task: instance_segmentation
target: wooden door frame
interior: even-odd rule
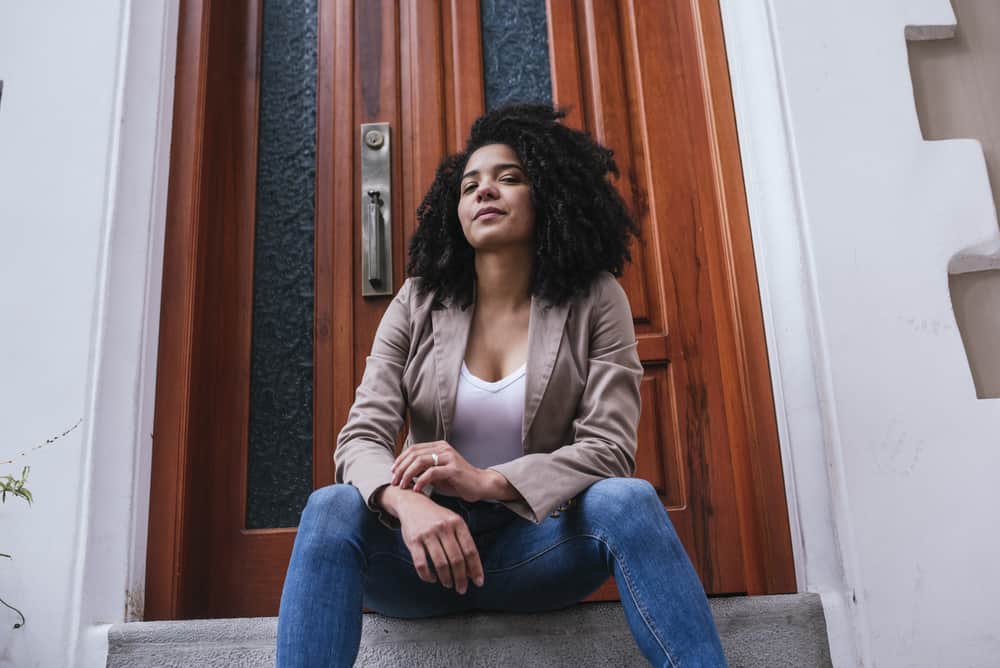
[[[220,537],[209,528],[231,509],[208,505],[204,480],[219,461],[214,453],[192,447],[196,433],[204,438],[209,430],[197,404],[202,392],[196,370],[207,353],[203,334],[205,302],[210,302],[209,255],[219,247],[218,219],[253,215],[253,208],[225,191],[226,178],[238,181],[254,177],[256,143],[231,139],[219,132],[219,101],[231,96],[238,107],[256,92],[256,66],[243,77],[220,77],[219,59],[231,58],[239,66],[240,53],[227,54],[225,49],[212,50],[211,31],[232,29],[221,15],[228,6],[217,0],[180,0],[173,122],[164,248],[147,550],[145,619],[173,619],[187,617],[193,590],[205,590],[212,579],[226,575],[195,571],[199,551],[218,548]],[[239,152],[244,168],[229,177],[221,177],[216,160],[222,144]],[[253,287],[238,279],[251,274],[252,257],[245,242],[237,248],[240,277],[235,279],[236,292],[246,298]],[[243,3],[241,18],[251,21],[260,11],[260,2]],[[256,105],[235,118],[226,120],[256,125]],[[233,317],[247,318],[246,302],[227,309]],[[238,424],[248,408],[240,405],[226,418]],[[239,374],[227,374],[225,382],[238,384],[248,369],[248,360]],[[249,329],[235,345],[240,350],[249,349]],[[243,53],[256,49],[256,42],[244,46]]]
[[[180,615],[181,566],[187,506],[183,501],[187,468],[187,438],[191,356],[194,343],[193,321],[197,282],[197,204],[200,192],[201,144],[204,131],[204,112],[208,49],[208,0],[179,0],[174,102],[165,235],[151,472],[144,619],[177,619]]]
[[[145,619],[174,619],[186,616],[185,588],[191,588],[191,562],[205,536],[198,528],[198,484],[192,484],[200,455],[191,449],[191,403],[196,396],[193,366],[198,341],[196,319],[203,290],[206,201],[201,195],[213,183],[205,162],[211,49],[212,11],[220,12],[221,0],[180,0],[172,141],[165,236],[147,554]],[[706,206],[714,208],[720,227],[706,226],[709,276],[720,298],[715,312],[724,378],[725,405],[734,462],[749,595],[795,590],[788,516],[766,344],[718,0],[687,0],[686,8],[698,29],[692,57],[697,59],[713,149],[704,170],[713,176]],[[334,375],[333,368],[352,369],[355,363],[354,340],[345,325],[352,316],[352,304],[333,293],[333,284],[354,283],[353,267],[333,262],[332,248],[356,243],[351,230],[325,235],[316,227],[315,382],[314,405],[328,410],[314,410],[314,486],[331,483],[334,429],[354,391],[353,374]],[[316,190],[316,218],[354,216],[354,177],[333,179],[333,157],[338,150],[355,151],[354,104],[333,104],[332,90],[355,90],[351,59],[342,57],[322,71],[317,90],[317,183],[333,184]],[[445,103],[410,106],[440,120],[447,151],[458,149],[472,120],[482,112],[481,61],[466,54],[482,53],[478,37],[455,31],[443,52],[424,38],[413,53],[440,68]],[[321,0],[319,7],[319,53],[351,53],[351,14],[340,0]],[[551,63],[580,57],[575,36],[554,26],[578,26],[571,0],[548,0]],[[478,4],[458,0],[439,0],[440,20],[447,30],[462,12],[478,12]],[[583,108],[580,83],[554,81],[554,102]],[[585,119],[571,114],[569,122],[584,126]],[[426,91],[403,91],[418,100]],[[236,95],[248,94],[238,81]],[[416,40],[416,34],[398,38]]]

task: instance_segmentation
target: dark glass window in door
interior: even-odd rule
[[[481,0],[481,13],[486,110],[490,110],[515,102],[535,102],[552,104],[552,93],[545,0]]]
[[[316,146],[317,0],[264,0],[263,7],[260,66],[259,123],[254,263],[254,289],[248,455],[246,528],[297,527],[300,515],[312,488],[313,397],[314,227],[314,202]]]

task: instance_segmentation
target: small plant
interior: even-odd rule
[[[16,478],[11,475],[0,477],[0,503],[5,502],[8,494],[24,499],[29,505],[34,501],[30,491],[25,486],[30,467],[26,466],[22,469],[21,478]]]
[[[26,486],[27,478],[30,471],[30,466],[23,466],[20,478],[16,478],[12,475],[0,476],[0,503],[5,503],[8,494],[22,499],[30,505],[34,502],[32,494]],[[83,420],[81,417],[75,424],[59,434],[55,435],[7,460],[0,461],[0,465],[6,465],[13,464],[15,460],[25,457],[37,450],[45,447],[66,436],[79,427]],[[15,624],[13,628],[18,629],[24,626],[26,622],[24,615],[19,610],[0,598],[0,604],[16,613],[20,618],[20,622]],[[0,557],[10,559],[10,554],[0,553]]]
[[[34,501],[30,491],[26,486],[27,478],[31,467],[25,466],[22,470],[20,478],[16,478],[12,475],[7,475],[0,478],[0,503],[5,503],[8,494],[22,499],[30,505]],[[13,628],[16,629],[23,627],[26,621],[22,612],[18,609],[0,598],[0,604],[16,613],[20,617],[20,622],[14,624]],[[0,557],[11,559],[10,554],[0,553]]]

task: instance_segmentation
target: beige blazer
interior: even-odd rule
[[[505,476],[523,499],[502,502],[519,515],[537,524],[597,480],[634,474],[642,367],[638,356],[631,311],[624,291],[610,272],[601,274],[586,293],[562,305],[553,305],[533,296],[531,305],[522,442],[524,456],[492,468]],[[458,381],[474,308],[449,303],[433,307],[433,295],[420,294],[418,277],[407,280],[389,305],[378,328],[355,401],[338,439],[335,452],[336,482],[355,485],[385,525],[398,528],[398,521],[373,503],[374,492],[391,481],[390,468],[394,460],[393,446],[409,410],[410,430],[405,444],[449,439]]]

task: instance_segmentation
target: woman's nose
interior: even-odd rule
[[[485,180],[479,184],[476,192],[477,202],[486,199],[494,199],[497,195],[497,191],[492,182]]]

